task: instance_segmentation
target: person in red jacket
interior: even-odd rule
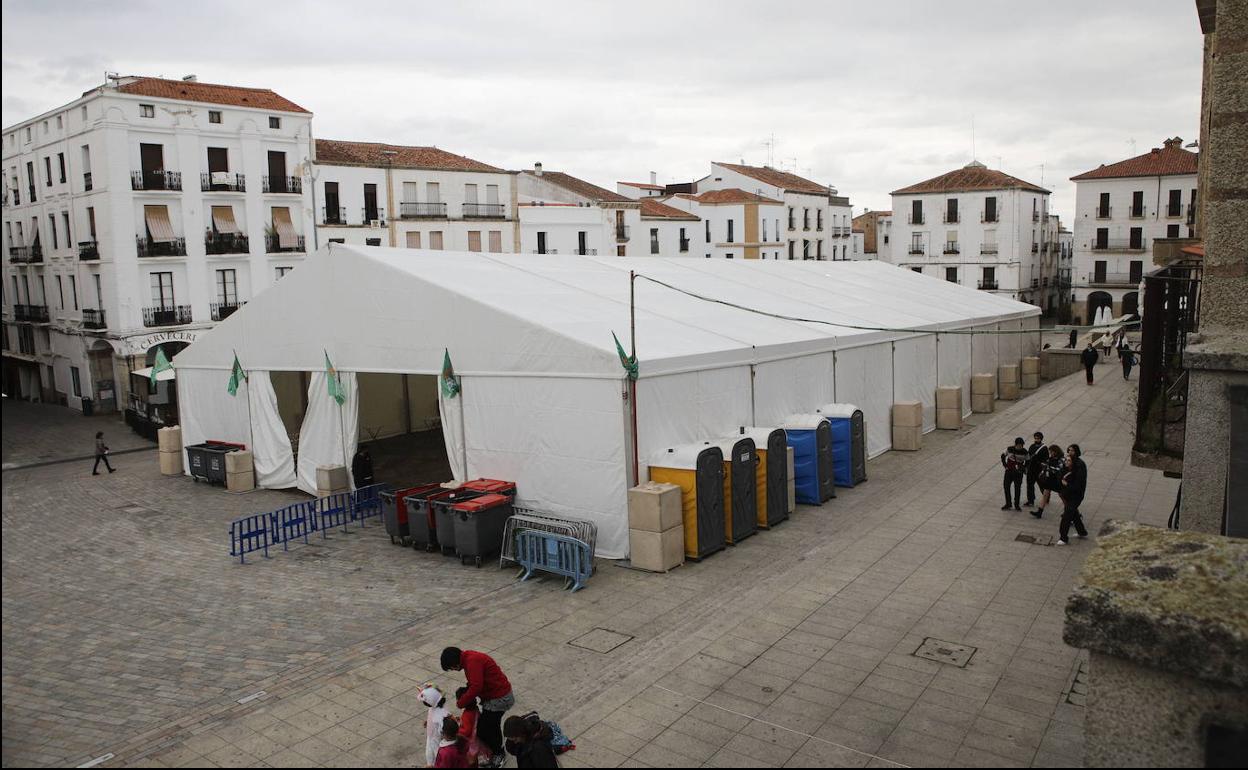
[[[469,748],[468,741],[463,737],[459,735],[459,725],[453,717],[446,717],[443,723],[440,745],[433,768],[470,768],[474,766],[469,757]]]
[[[515,699],[510,682],[495,661],[485,653],[448,646],[441,654],[441,666],[444,671],[464,671],[468,688],[457,698],[457,704],[460,709],[479,701],[481,711],[477,724],[477,738],[491,753],[486,767],[500,767],[505,758],[501,725],[503,714],[515,705]]]

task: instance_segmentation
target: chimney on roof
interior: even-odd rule
[[[534,168],[534,175],[540,177],[541,177],[543,173],[543,168],[541,162],[536,162]]]
[[[650,182],[651,185],[657,185],[657,173],[653,171],[649,172]]]
[[[1165,148],[1182,148],[1182,138],[1177,136],[1173,138],[1165,140],[1163,143]]]
[[[189,74],[182,77],[183,82],[198,82],[197,75],[193,74]]]

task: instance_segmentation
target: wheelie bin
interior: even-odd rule
[[[427,484],[404,488],[393,491],[380,491],[385,527],[392,544],[398,543],[407,546],[410,542],[410,523],[407,498],[424,490],[440,488],[438,484]]]
[[[455,530],[453,506],[457,503],[483,496],[486,493],[475,490],[465,489],[461,487],[430,498],[428,503],[432,506],[435,531],[439,550],[445,556],[455,555],[457,551],[457,543],[455,539]]]
[[[500,554],[506,522],[512,513],[512,496],[499,494],[485,494],[474,498],[454,503],[451,507],[455,547],[462,564],[472,560],[479,569],[484,559]]]

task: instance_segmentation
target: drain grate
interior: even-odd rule
[[[959,667],[965,667],[978,648],[962,645],[928,637],[923,642],[913,654],[914,656]]]
[[[624,644],[632,640],[633,636],[624,634],[601,628],[596,628],[581,636],[568,642],[569,645],[602,654],[610,653]]]
[[[1054,538],[1050,535],[1040,535],[1025,533],[1020,533],[1016,536],[1015,541],[1029,543],[1044,546],[1051,546]]]
[[[1076,665],[1069,689],[1065,698],[1067,703],[1077,706],[1086,706],[1086,702],[1088,690],[1088,660],[1080,659]]]

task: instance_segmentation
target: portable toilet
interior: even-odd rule
[[[758,460],[753,439],[740,435],[706,442],[708,446],[718,446],[723,454],[724,470],[724,495],[725,539],[728,544],[735,545],[757,532],[758,524],[757,504],[758,488],[757,482]]]
[[[831,422],[832,429],[835,483],[840,486],[850,487],[867,480],[866,467],[866,434],[863,412],[854,405],[833,403],[820,407],[817,411]]]
[[[790,416],[780,427],[785,430],[788,444],[794,448],[794,472],[797,502],[816,505],[835,497],[835,486],[833,472],[831,425],[824,416],[817,414],[799,414]]]
[[[695,444],[670,448],[652,458],[649,465],[650,480],[674,484],[681,488],[686,558],[699,560],[725,548],[725,535],[724,462],[722,452],[718,446]]]
[[[787,438],[784,430],[777,428],[741,427],[740,434],[753,439],[758,460],[757,469],[757,515],[758,527],[766,529],[788,519],[788,487]]]

